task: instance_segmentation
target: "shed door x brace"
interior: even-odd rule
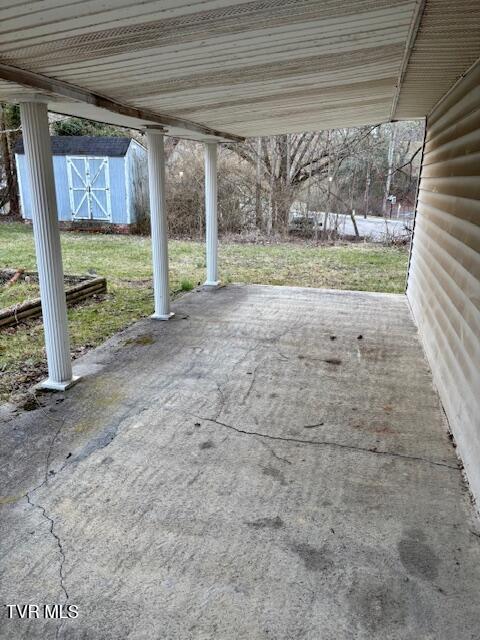
[[[111,221],[111,207],[108,157],[101,157],[67,156],[67,163],[70,200],[72,220],[94,220]]]

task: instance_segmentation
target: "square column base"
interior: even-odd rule
[[[220,280],[214,281],[209,281],[207,280],[204,284],[203,286],[210,287],[217,287],[219,286],[221,282]]]
[[[158,320],[165,321],[170,319],[175,315],[174,312],[171,312],[165,315],[161,315],[155,314],[155,313],[150,316],[153,319]]]
[[[74,375],[70,381],[62,382],[57,382],[47,379],[35,385],[35,388],[56,391],[64,391],[71,387],[81,379],[82,376]]]

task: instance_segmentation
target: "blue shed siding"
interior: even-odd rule
[[[56,195],[58,214],[58,219],[62,221],[68,221],[72,219],[68,186],[68,179],[66,163],[66,156],[54,156],[53,159]],[[22,214],[25,219],[32,219],[32,207],[30,183],[29,178],[25,155],[17,155],[17,163],[20,179],[20,192]]]
[[[66,156],[54,156],[53,159],[56,195],[57,201],[58,219],[62,221],[67,221],[71,220],[70,202],[68,184],[68,180],[66,160]]]
[[[26,219],[32,219],[31,210],[31,206],[30,190],[28,184],[28,179],[25,156],[23,155],[16,154],[16,161],[18,181],[19,185],[20,205],[22,217]]]
[[[109,167],[110,189],[112,223],[121,224],[128,224],[130,220],[127,208],[127,189],[126,180],[131,180],[130,173],[125,171],[125,157],[110,157],[108,161]],[[55,184],[58,213],[58,220],[63,221],[72,221],[67,165],[67,156],[53,156]],[[30,182],[24,153],[16,155],[20,186],[20,194],[22,214],[25,219],[32,219],[32,207]]]
[[[125,157],[109,158],[110,184],[111,210],[113,223],[122,224],[128,224],[129,221],[128,216],[125,177]]]

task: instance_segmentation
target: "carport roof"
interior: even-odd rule
[[[137,128],[147,123],[164,125],[170,134],[204,140],[236,140],[244,136],[265,135],[425,117],[442,96],[480,55],[480,6],[477,0],[266,0],[147,0],[138,4],[127,0],[81,0],[35,0],[7,5],[0,9],[0,99],[10,101],[40,94],[48,99],[50,110]]]

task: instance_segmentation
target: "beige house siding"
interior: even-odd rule
[[[407,295],[422,338],[427,357],[474,494],[480,504],[480,64],[476,64],[473,68],[436,107],[427,119],[427,128],[419,189],[414,236],[408,280]]]

